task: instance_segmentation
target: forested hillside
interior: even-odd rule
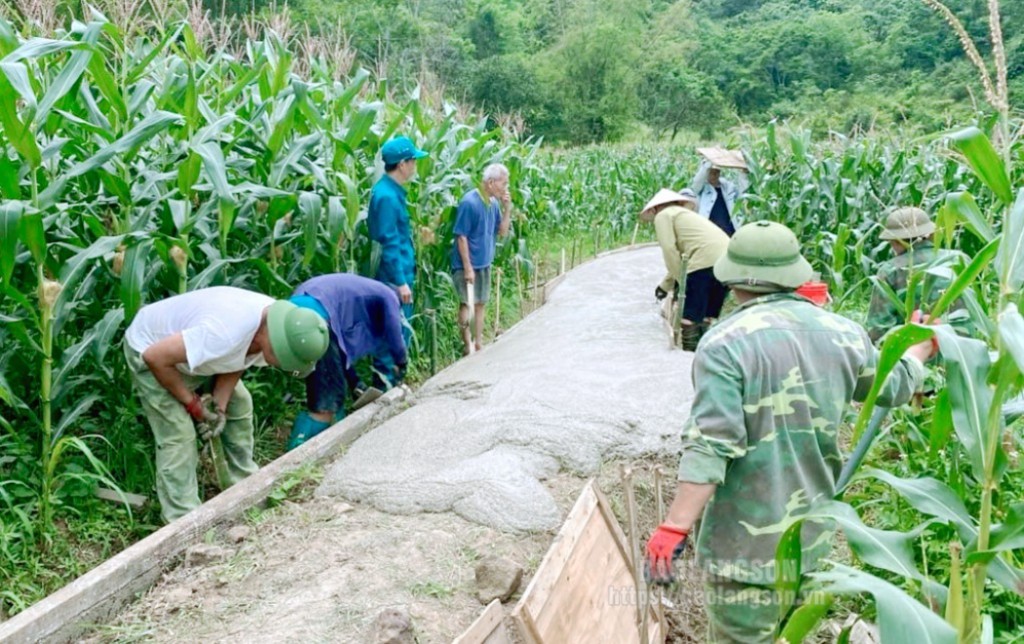
[[[506,0],[290,0],[291,17],[320,29],[341,29],[357,54],[356,64],[386,67],[391,78],[412,82],[429,78],[443,84],[448,94],[490,111],[520,113],[529,132],[565,142],[589,142],[645,135],[670,136],[687,129],[706,136],[743,121],[762,123],[771,118],[798,119],[818,133],[897,125],[930,132],[969,117],[984,103],[976,74],[954,33],[925,0]],[[1024,91],[1024,2],[1005,2],[1002,9],[1012,97]],[[946,3],[988,53],[986,0],[951,0]],[[274,10],[267,0],[206,0],[213,14],[237,15],[253,10]]]

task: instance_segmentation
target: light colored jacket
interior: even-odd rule
[[[715,188],[708,183],[707,177],[711,164],[705,160],[701,164],[691,184],[691,188],[697,195],[699,200],[698,213],[707,219],[710,215],[717,196]],[[735,201],[749,188],[749,180],[745,172],[740,172],[736,182],[728,181],[724,177],[720,178],[720,185],[730,216],[733,217]],[[734,220],[737,229],[741,223]]]

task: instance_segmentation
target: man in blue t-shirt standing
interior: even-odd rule
[[[413,314],[413,285],[416,266],[409,213],[407,208],[405,184],[415,176],[417,169],[417,160],[429,156],[426,152],[417,148],[407,136],[397,136],[380,147],[385,173],[372,188],[367,219],[370,237],[381,245],[381,256],[375,279],[389,285],[396,290],[406,322],[403,326],[403,337],[407,347],[411,336],[407,321]],[[374,367],[379,375],[375,379],[375,385],[385,385],[381,377],[390,379],[394,371],[395,365],[390,354],[383,350],[374,359]]]
[[[502,164],[495,162],[484,169],[482,186],[466,194],[459,203],[453,233],[454,237],[451,255],[454,282],[460,298],[458,322],[467,355],[482,348],[485,308],[490,294],[491,267],[496,249],[496,233],[503,237],[509,233],[511,205],[509,189],[509,170]],[[473,339],[469,325],[468,291],[471,287],[474,294],[474,320]]]

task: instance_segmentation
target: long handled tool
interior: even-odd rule
[[[678,307],[673,319],[673,343],[678,347],[682,347],[682,324],[685,301],[685,296],[687,276],[687,260],[686,256],[681,256],[680,260],[680,274],[677,278],[676,297],[676,303]]]
[[[841,496],[847,485],[859,466],[878,433],[884,420],[890,411],[889,407],[876,406],[865,430],[849,458],[844,465],[836,484],[836,493],[837,497]]]

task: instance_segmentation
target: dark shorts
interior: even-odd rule
[[[314,412],[336,412],[343,409],[348,390],[345,365],[346,358],[335,335],[331,331],[328,349],[324,355],[316,364],[315,370],[306,379],[307,408]]]
[[[491,266],[474,270],[474,299],[476,304],[484,304],[488,302],[491,288]],[[453,278],[458,294],[459,300],[461,304],[468,304],[468,299],[467,284],[465,281],[465,271],[462,269],[456,269],[453,274]]]
[[[713,268],[709,267],[687,274],[685,290],[685,299],[683,307],[683,317],[698,324],[706,318],[715,318],[719,317],[727,292],[726,287],[714,277]]]

